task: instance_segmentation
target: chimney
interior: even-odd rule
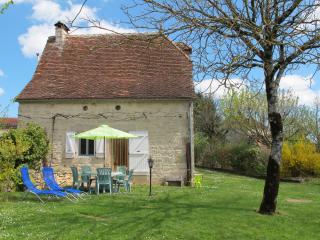
[[[60,46],[63,46],[64,41],[66,36],[70,30],[65,24],[59,21],[54,25],[55,27],[55,39],[56,43]]]
[[[192,52],[192,48],[186,44],[182,42],[177,42],[176,45],[188,56],[190,56]]]

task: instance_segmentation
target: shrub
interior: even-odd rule
[[[320,175],[320,154],[316,150],[316,146],[305,138],[301,137],[296,142],[291,144],[288,142],[284,142],[283,146],[282,155],[282,165],[281,172],[283,176],[291,176],[295,177],[306,176],[313,176]]]
[[[30,168],[38,169],[41,165],[42,160],[44,162],[49,150],[49,141],[47,137],[46,133],[44,129],[38,125],[30,123],[28,123],[26,128],[22,129],[24,137],[27,141],[29,147],[24,155],[23,160],[16,162],[17,167],[18,166],[22,164],[28,164]]]
[[[0,191],[11,191],[15,190],[20,183],[19,177],[18,173],[17,168],[15,168],[16,159],[21,158],[26,151],[29,146],[28,145],[21,135],[17,133],[16,135],[15,142],[5,134],[1,137],[0,142]]]
[[[26,128],[13,129],[3,134],[0,138],[0,191],[12,191],[21,185],[19,170],[20,166],[27,164],[30,168],[37,169],[41,166],[41,162],[45,159],[49,149],[49,142],[45,133],[44,129],[34,124],[29,123],[31,124],[27,124]]]
[[[207,148],[209,144],[209,138],[200,133],[195,133],[194,140],[195,160],[196,159],[197,162],[201,162],[203,161],[205,157],[205,153]]]
[[[261,151],[261,150],[258,146],[246,144],[240,144],[235,146],[232,150],[231,165],[233,169],[240,172],[248,175],[259,176],[265,175],[266,172],[267,158]]]
[[[266,171],[267,160],[267,156],[261,151],[259,147],[254,145],[243,143],[237,144],[227,144],[219,146],[216,146],[216,150],[212,157],[212,160],[215,166],[217,166],[222,169],[232,170],[236,172],[252,176],[260,176],[265,175]]]

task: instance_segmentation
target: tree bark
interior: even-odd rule
[[[283,132],[283,126],[282,119],[281,115],[278,110],[278,94],[277,92],[278,88],[277,83],[273,80],[273,76],[267,76],[265,81],[266,85],[266,89],[268,105],[268,115],[270,126],[272,138],[271,151],[269,158],[267,169],[267,175],[265,181],[263,199],[260,206],[259,213],[264,214],[268,214],[270,215],[275,213],[277,205],[277,199],[279,187],[280,179],[280,168],[282,152]]]

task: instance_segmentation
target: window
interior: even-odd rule
[[[79,151],[80,155],[87,156],[94,155],[94,140],[80,139],[79,143],[80,147],[79,145]]]

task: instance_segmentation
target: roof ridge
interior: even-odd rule
[[[142,35],[140,36],[146,35],[144,36],[151,35],[157,35],[160,33],[156,32],[147,32],[139,33],[135,32],[137,33],[112,33],[90,34],[68,34],[67,37],[89,37],[106,36],[127,36]]]
[[[178,43],[174,41],[169,38],[168,36],[164,35],[163,35],[165,39],[171,43],[178,51],[184,55],[184,57],[185,57],[191,62],[192,62],[191,58],[176,44]]]
[[[65,36],[68,38],[86,38],[103,37],[108,37],[121,36],[125,37],[136,36],[156,36],[160,33],[156,32],[144,32],[142,33],[118,33],[120,34],[114,33],[96,34],[69,34]],[[53,35],[48,37],[47,41],[52,41],[57,37]]]

